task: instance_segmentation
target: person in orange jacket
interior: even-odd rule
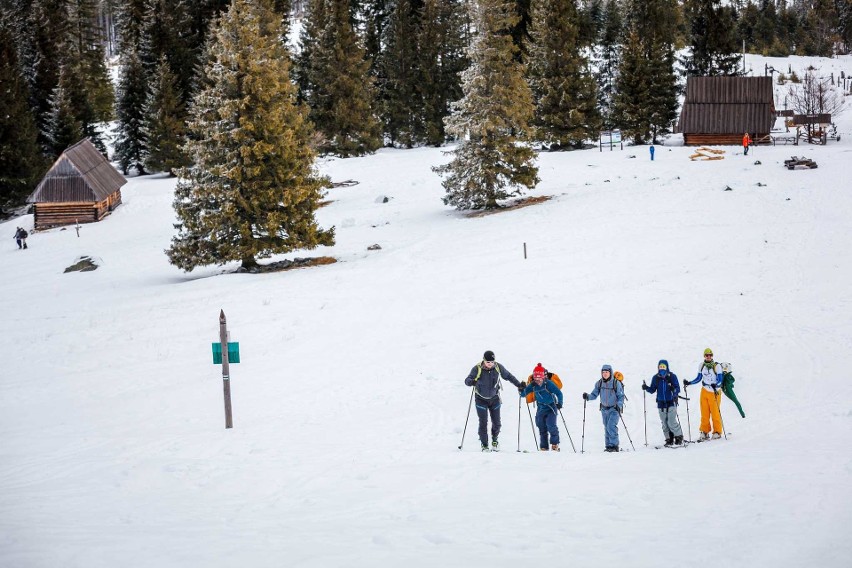
[[[749,147],[752,142],[752,140],[748,132],[746,132],[743,137],[742,142],[742,143],[744,150],[744,155],[748,155],[748,153]]]

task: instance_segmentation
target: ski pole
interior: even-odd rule
[[[688,427],[689,440],[692,444],[691,433],[691,428],[689,408],[688,402],[689,400],[687,389],[688,391],[688,386],[685,381],[684,385],[684,389],[686,404]]]
[[[536,440],[535,433],[535,428],[532,417],[531,412],[529,408],[529,404],[527,404],[528,412],[530,418],[531,426],[531,432],[534,438],[534,447],[535,447],[540,450],[538,443]]]
[[[565,426],[566,434],[568,435],[570,443],[571,443],[574,453],[576,453],[576,449],[574,445],[569,431],[568,430],[567,424],[564,418],[564,416],[559,408],[557,406],[557,409],[563,422],[564,428]]]
[[[581,437],[581,454],[584,453],[584,436],[586,417],[586,410],[587,400],[584,399],[583,414],[582,439]]]
[[[462,450],[463,445],[467,426],[469,419],[474,393],[474,388],[472,385],[471,392],[471,396],[465,424],[461,443],[458,447],[459,450]]]
[[[517,452],[520,452],[520,431],[521,411],[522,397],[519,396],[519,401],[518,422],[517,444]]]
[[[647,429],[647,419],[646,396],[646,392],[643,387],[643,404],[644,422],[645,444],[646,448],[648,446]],[[642,385],[645,386],[644,380]]]
[[[635,450],[635,446],[634,446],[628,430],[624,421],[623,417],[620,412],[619,416],[626,432],[629,440],[633,449],[634,452]]]

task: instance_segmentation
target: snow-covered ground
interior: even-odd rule
[[[688,147],[660,146],[652,163],[647,147],[541,154],[539,195],[554,196],[545,204],[473,219],[442,206],[440,180],[429,168],[448,159],[439,149],[382,150],[374,156],[321,163],[333,181],[358,180],[359,186],[332,189],[319,222],[337,228],[337,246],[308,253],[336,256],[335,265],[264,275],[230,274],[235,266],[205,268],[186,275],[168,264],[163,252],[173,234],[172,180],[159,175],[131,179],[123,190],[124,204],[100,224],[33,234],[28,251],[17,251],[11,238],[18,224],[31,228],[31,216],[2,223],[0,290],[0,567],[158,567],[515,566],[547,561],[551,566],[849,566],[852,544],[845,533],[852,520],[852,452],[852,382],[847,369],[852,351],[852,174],[852,111],[838,119],[842,140],[825,146],[758,147],[747,157],[731,146],[720,162],[690,162]],[[692,378],[708,345],[720,361],[732,361],[745,420],[726,399],[721,410],[731,438],[674,451],[645,448],[642,385],[665,357],[680,378]],[[504,392],[502,453],[479,453],[474,414],[459,452],[470,392],[462,380],[487,348],[516,376],[525,378],[540,361],[565,381],[565,417],[578,453],[564,440],[562,453],[516,453],[520,425],[520,448],[534,450],[529,420],[510,387]],[[591,390],[604,362],[624,372],[628,401],[624,419],[637,452],[605,454],[597,402],[586,408],[584,441],[582,392]],[[233,342],[240,341],[242,363],[232,366],[234,429],[224,430],[221,371],[210,359],[220,308],[227,314]],[[648,397],[647,434],[651,446],[663,440],[652,397]],[[103,261],[94,273],[62,273],[81,254]],[[789,171],[781,166],[790,155],[807,156],[820,164],[817,170]],[[689,408],[692,438],[696,438],[699,415],[696,395]],[[621,428],[621,448],[632,446]]]

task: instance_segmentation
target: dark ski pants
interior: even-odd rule
[[[489,413],[492,421],[491,434],[493,440],[498,438],[501,428],[500,408],[501,404],[500,398],[496,396],[490,399],[485,399],[477,396],[475,405],[479,421],[479,438],[482,445],[488,446],[488,435],[487,431],[488,419]]]
[[[559,444],[560,442],[556,413],[551,406],[540,405],[537,410],[535,420],[537,426],[540,434],[540,448],[545,450],[549,449],[549,444]]]

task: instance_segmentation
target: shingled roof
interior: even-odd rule
[[[128,182],[94,146],[87,138],[64,150],[27,200],[32,203],[61,202],[101,202],[119,189]]]
[[[721,134],[751,132],[749,133],[768,133],[774,124],[775,116],[772,81],[772,77],[747,77],[716,76],[712,77],[689,77],[687,81],[686,96],[681,112],[676,131],[687,134]]]

